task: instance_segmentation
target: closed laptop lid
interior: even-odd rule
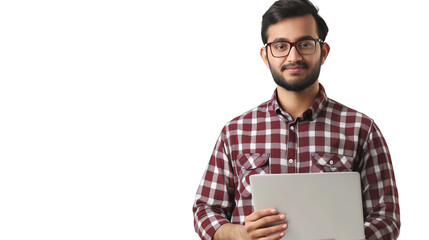
[[[268,174],[252,175],[250,178],[253,205],[255,210],[265,208],[276,208],[278,212],[285,214],[288,225],[285,235],[282,239],[289,240],[316,240],[329,239],[342,240],[365,239],[364,233],[362,199],[360,177],[359,173],[355,172],[337,172],[335,173],[313,173],[291,174]]]

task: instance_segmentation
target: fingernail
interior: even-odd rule
[[[273,209],[271,210],[272,214],[276,214],[277,213],[276,209]]]
[[[287,224],[285,224],[282,226],[285,230],[287,228]]]
[[[284,220],[285,219],[285,215],[281,214],[283,215],[280,215],[280,219]]]

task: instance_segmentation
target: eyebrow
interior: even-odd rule
[[[298,38],[297,42],[298,41],[309,39],[316,39],[312,36],[310,35],[307,35],[303,36],[299,38]],[[280,37],[279,38],[275,38],[272,42],[276,42],[285,41],[290,42],[290,40],[286,38]]]

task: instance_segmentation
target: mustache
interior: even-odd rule
[[[306,63],[302,61],[298,61],[298,62],[291,63],[284,65],[281,67],[281,71],[283,71],[290,67],[299,67],[303,68],[308,69],[308,64],[306,64]]]

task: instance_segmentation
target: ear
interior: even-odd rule
[[[267,49],[266,47],[262,47],[260,50],[260,55],[266,66],[269,68],[268,58],[266,50]]]
[[[323,43],[322,48],[323,49],[322,54],[322,59],[321,64],[323,65],[330,51],[330,47],[328,43]]]

